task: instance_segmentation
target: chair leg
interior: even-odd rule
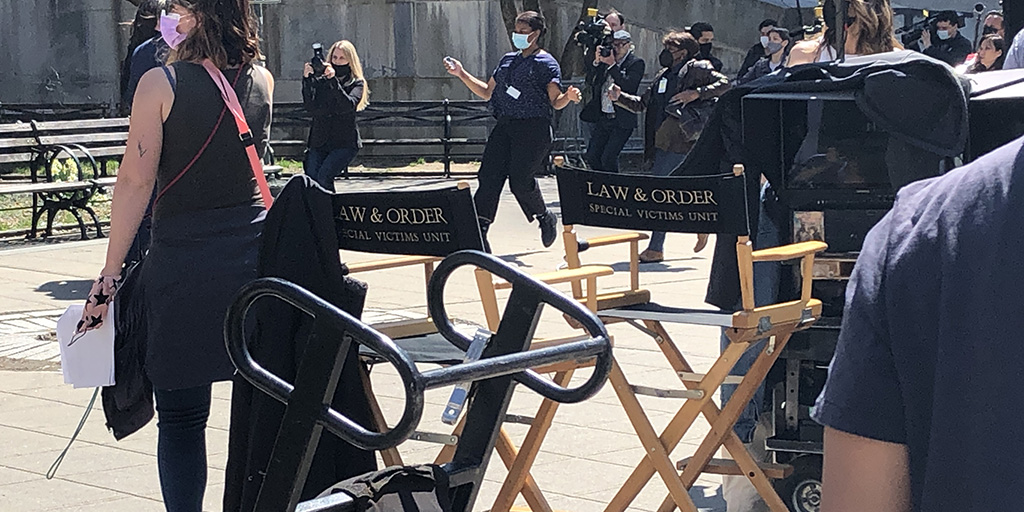
[[[77,208],[72,207],[68,209],[75,218],[78,223],[80,229],[81,235],[81,240],[88,240],[88,233],[86,225],[83,218],[81,214]]]
[[[688,491],[679,479],[670,455],[675,444],[667,445],[660,439],[649,420],[617,361],[613,360],[612,370],[608,378],[645,450],[645,461],[650,461],[653,468],[661,477],[669,491],[672,499],[686,512],[697,512],[697,508],[688,495]],[[650,479],[649,477],[637,485],[628,481],[623,490],[629,486],[629,493],[620,497],[622,489],[609,504],[607,510],[624,510],[630,504],[623,499],[629,494],[633,494],[629,498],[630,502],[642,489]]]
[[[739,385],[724,409],[705,412],[705,416],[711,425],[710,431],[690,460],[690,463],[680,475],[680,479],[688,489],[694,483],[720,446],[724,444],[730,454],[749,479],[773,512],[787,512],[787,508],[766,477],[731,428],[784,348],[793,332],[776,335],[775,346],[770,350],[767,346],[758,357]],[[657,511],[668,512],[675,508],[670,496],[665,499]]]
[[[661,445],[675,448],[695,420],[708,405],[714,406],[711,399],[714,392],[730,371],[749,344],[743,343],[732,343],[711,367],[702,383],[691,388],[705,390],[705,398],[698,400],[687,400],[671,420],[659,437]],[[632,502],[657,471],[649,456],[645,455],[605,510],[609,512],[623,512]],[[684,487],[689,488],[692,483]]]
[[[368,401],[370,407],[372,419],[377,432],[384,432],[388,428],[381,408],[372,389],[368,368],[364,365],[360,364],[359,372]],[[381,451],[381,457],[384,463],[387,467],[404,465],[400,454],[396,446]]]
[[[526,469],[525,480],[520,491],[529,506],[531,511],[536,512],[552,512],[552,508],[542,493],[536,481]],[[496,449],[505,466],[511,470],[517,459],[519,452],[511,438],[505,430],[501,429],[499,437],[496,444]]]
[[[543,441],[552,423],[559,404],[554,401],[545,399],[540,407],[536,416],[502,486],[492,507],[490,512],[509,512],[514,502],[515,498],[523,487],[529,474],[529,470],[536,459]],[[554,380],[555,384],[565,387],[570,381],[573,374],[573,369],[555,373]],[[532,508],[533,512],[540,512],[536,509]]]

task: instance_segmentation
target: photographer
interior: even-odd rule
[[[314,58],[304,66],[302,90],[304,107],[312,114],[304,172],[324,188],[333,192],[335,176],[347,172],[349,164],[362,146],[356,122],[356,112],[363,110],[368,104],[369,89],[365,83],[360,60],[352,43],[346,40],[335,42],[330,48],[328,62],[324,62],[322,52],[315,52]]]
[[[614,84],[627,94],[636,94],[645,71],[645,62],[634,54],[630,34],[623,29],[614,33],[611,47],[602,52],[603,47],[599,47],[592,66],[594,70],[592,81],[588,81],[587,86],[591,92],[592,98],[582,110],[580,117],[582,121],[592,123],[591,136],[587,143],[585,160],[590,168],[608,172],[618,172],[620,153],[636,127],[638,115],[616,104],[604,93]]]
[[[964,62],[973,49],[970,41],[958,32],[959,22],[959,17],[955,11],[942,11],[936,16],[934,25],[935,35],[939,41],[932,42],[932,30],[924,30],[921,36],[920,45],[921,50],[928,56],[942,61],[954,67]]]
[[[601,74],[607,70],[607,66],[601,67],[598,61],[600,48],[607,42],[606,48],[610,51],[614,33],[625,29],[625,17],[614,9],[602,17],[598,16],[589,24],[581,22],[573,38],[577,45],[583,48],[584,60],[593,55],[594,63],[590,66],[586,66],[585,75],[585,82],[586,86],[582,92],[583,103],[588,106],[594,101],[605,94],[605,90],[593,89],[591,85],[601,81],[605,77]],[[581,110],[580,117],[581,132],[586,146],[590,146],[593,130],[599,116],[586,114]]]
[[[671,32],[662,39],[664,48],[659,56],[659,63],[665,68],[655,76],[654,83],[640,96],[624,93],[619,86],[613,85],[607,95],[620,106],[634,112],[647,111],[645,127],[645,159],[653,157],[652,175],[669,176],[683,161],[699,136],[716,99],[727,91],[730,85],[726,76],[714,70],[710,62],[696,59],[701,47],[691,34],[684,32]],[[647,263],[663,261],[664,232],[655,232],[652,236],[648,248],[640,254],[640,261]],[[706,243],[707,235],[700,235],[694,251],[700,251]]]

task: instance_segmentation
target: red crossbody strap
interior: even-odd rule
[[[225,103],[234,116],[239,132],[239,136],[245,147],[251,167],[265,205],[269,209],[272,205],[273,200],[263,169],[262,163],[256,150],[251,131],[246,121],[236,94],[221,71],[208,59],[203,61],[204,67],[220,90]],[[239,73],[243,73],[240,68]]]

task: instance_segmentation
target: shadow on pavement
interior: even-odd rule
[[[59,300],[82,300],[86,299],[93,283],[91,280],[73,280],[69,281],[53,281],[45,283],[37,287],[35,291],[45,293],[51,298]]]
[[[639,267],[640,272],[683,272],[697,270],[695,267],[681,266],[671,266],[663,262],[657,263],[641,263]],[[616,272],[629,272],[629,262],[619,262],[614,264],[610,265]],[[679,261],[677,260],[665,260],[668,261]]]
[[[689,493],[699,511],[704,512],[726,512],[726,504],[722,495],[720,486],[714,487],[714,494],[705,495],[705,489],[711,489],[706,486],[695,485],[691,488]]]

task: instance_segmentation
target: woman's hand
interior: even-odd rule
[[[445,58],[444,61],[444,66],[446,71],[451,75],[461,78],[464,72],[464,68],[459,60],[452,58]]]
[[[582,97],[580,90],[574,86],[569,86],[564,95],[571,101],[578,104],[581,101]]]
[[[607,94],[608,98],[613,102],[618,100],[621,95],[622,89],[617,85],[612,83],[612,86],[608,89]]]
[[[303,72],[303,77],[306,78],[312,75],[314,71],[311,64],[307,61],[304,65]]]
[[[331,79],[335,77],[335,71],[332,65],[326,63],[323,75],[326,79]]]
[[[77,326],[76,332],[81,333],[101,327],[108,316],[110,306],[121,281],[120,275],[102,275],[94,281],[86,301],[82,317]]]
[[[698,92],[694,90],[685,90],[674,95],[670,100],[670,104],[682,104],[684,105],[690,102],[697,100],[700,96]]]

